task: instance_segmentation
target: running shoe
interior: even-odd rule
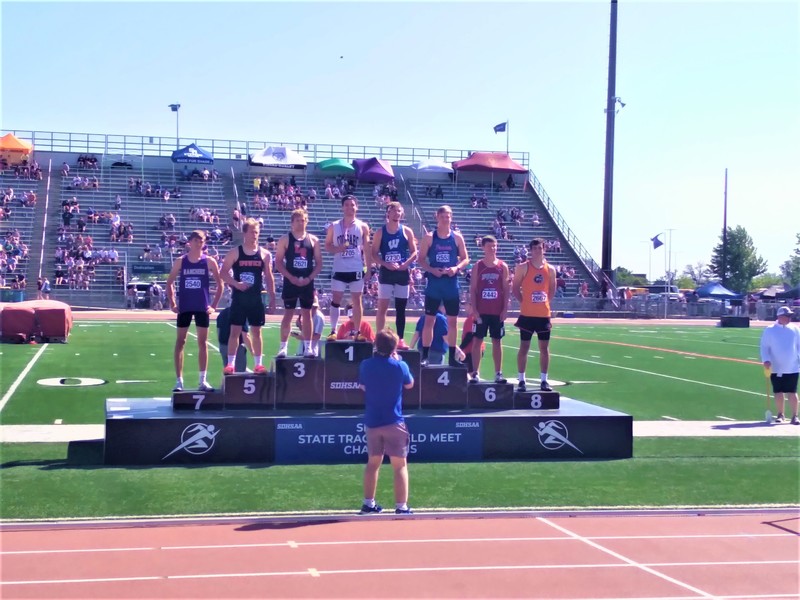
[[[494,382],[497,384],[505,384],[507,383],[507,379],[503,377],[501,373],[497,373],[495,377]]]
[[[775,418],[775,423],[782,423],[785,421],[785,417],[783,413],[778,413]]]
[[[412,509],[407,507],[406,509],[396,508],[395,510],[395,514],[402,515],[410,515],[414,514],[413,510]]]
[[[410,349],[403,339],[398,340],[397,349],[399,350],[408,350]]]
[[[426,357],[426,359],[422,359],[420,362],[420,367],[428,367],[429,365],[429,361]]]
[[[179,392],[183,391],[183,386],[180,384],[176,384],[172,391],[175,392]]]
[[[263,365],[256,365],[254,369],[254,373],[257,374],[264,374],[268,371],[267,370]]]
[[[800,425],[800,418],[796,415],[792,417],[790,423],[793,425]]]
[[[526,392],[526,382],[524,381],[519,381],[518,384],[517,391],[520,392]]]
[[[360,342],[367,342],[368,340],[362,334],[358,333],[359,334],[355,334],[354,339],[355,337],[355,341]]]
[[[542,381],[540,385],[540,390],[542,391],[549,392],[553,390],[547,381]]]
[[[365,515],[370,514],[377,514],[381,513],[383,509],[381,505],[375,504],[371,507],[363,503],[359,514]]]
[[[283,349],[279,349],[278,353],[276,354],[276,358],[284,358],[287,356],[287,352],[285,348],[281,348]]]
[[[331,331],[331,333],[327,336],[326,340],[331,342],[336,341],[337,341],[337,336],[335,332]]]
[[[205,380],[198,385],[198,390],[204,392],[214,392],[214,388],[209,384]]]
[[[223,374],[225,375],[229,375],[235,373],[235,369],[233,365],[226,365],[223,370]]]
[[[477,372],[476,372],[469,374],[469,378],[468,383],[473,384],[479,384],[481,380],[480,379]]]

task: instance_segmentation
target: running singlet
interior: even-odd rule
[[[409,244],[402,225],[398,226],[398,231],[394,233],[389,233],[385,224],[382,228],[381,241],[379,253],[383,260],[390,263],[403,263],[409,258]],[[404,284],[408,284],[408,271],[392,271],[381,265],[379,273],[379,281],[389,283],[390,279],[392,284],[397,280],[404,279]]]
[[[503,261],[498,260],[496,265],[492,266],[486,266],[483,260],[479,260],[476,264],[472,272],[472,277],[477,277],[477,291],[476,310],[481,315],[495,315],[499,316],[505,307],[504,305],[506,300],[503,296]]]
[[[445,238],[440,238],[434,229],[430,247],[427,254],[428,264],[433,268],[442,268],[453,267],[458,264],[458,249],[455,236],[452,232]],[[458,276],[447,276],[437,277],[429,273],[427,277],[426,296],[443,299],[457,298],[459,294],[459,287]]]
[[[178,291],[178,307],[180,313],[191,312],[206,312],[210,304],[209,295],[210,278],[206,255],[202,256],[198,262],[191,262],[187,254],[181,258],[180,279]]]
[[[247,283],[251,285],[244,292],[233,288],[232,293],[232,300],[261,302],[261,293],[263,286],[263,275],[264,261],[260,254],[260,247],[254,255],[249,255],[244,252],[244,248],[240,245],[238,248],[238,258],[233,264],[233,278],[238,281]]]
[[[333,254],[333,272],[341,273],[350,272],[363,272],[364,266],[362,230],[366,224],[362,221],[356,218],[353,223],[348,226],[343,226],[342,220],[337,221],[332,224],[333,230],[333,241],[335,246],[347,245],[346,251]]]
[[[522,281],[521,290],[522,300],[520,308],[520,315],[530,317],[550,318],[551,314],[548,293],[550,286],[550,271],[548,263],[545,261],[541,268],[537,268],[529,263],[525,263],[527,269]]]
[[[301,240],[296,239],[290,231],[288,234],[288,243],[285,255],[285,265],[288,272],[295,277],[309,277],[315,267],[314,258],[314,247],[308,234]]]

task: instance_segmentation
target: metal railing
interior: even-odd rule
[[[405,166],[427,159],[438,159],[449,162],[465,159],[475,150],[358,145],[343,145],[278,141],[232,140],[219,140],[207,138],[183,138],[152,136],[102,134],[3,129],[2,134],[11,133],[17,137],[32,142],[35,150],[44,151],[95,154],[114,154],[124,156],[145,156],[170,157],[175,149],[194,143],[211,153],[215,159],[247,160],[249,155],[268,146],[289,148],[298,152],[312,162],[333,158],[355,159],[376,157],[387,160],[398,166]],[[509,152],[510,157],[523,166],[528,167],[529,152]]]

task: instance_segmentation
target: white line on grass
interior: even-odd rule
[[[208,341],[207,343],[210,347],[220,353],[220,348],[213,344],[212,342]],[[197,339],[197,335],[189,330],[188,334],[196,339]],[[177,329],[177,326],[171,323],[167,323],[167,325],[174,329]],[[247,367],[246,372],[250,373],[252,370]],[[193,356],[191,353],[189,356]]]
[[[726,390],[756,396],[762,396],[762,392],[756,392],[700,381],[659,373],[617,365],[565,355],[555,354],[551,353],[551,357],[561,358],[601,366],[635,372],[673,380]],[[503,347],[515,350],[519,349],[508,345],[503,345]]]
[[[680,419],[678,418],[673,417],[669,416],[663,416],[662,414],[662,418],[666,420],[673,421],[680,421]]]
[[[735,421],[736,419],[724,416],[717,415],[716,418],[723,420],[730,421]]]
[[[24,379],[50,344],[45,343],[29,362],[14,382],[0,401],[0,411],[2,411],[5,406]]]

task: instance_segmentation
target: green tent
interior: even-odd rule
[[[318,169],[325,172],[339,172],[354,173],[355,170],[351,163],[344,159],[338,158],[332,158],[320,162],[317,166]]]

